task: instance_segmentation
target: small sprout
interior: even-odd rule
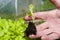
[[[33,11],[34,7],[31,3],[29,6],[29,10],[33,16]]]
[[[34,22],[34,18],[35,19],[33,15],[34,6],[31,4],[29,6],[29,12],[31,12],[27,14],[32,18],[32,22]]]
[[[31,12],[27,15],[31,16],[32,20],[32,22],[29,21],[28,26],[25,31],[25,33],[24,31],[25,36],[30,37],[28,36],[33,34],[36,35],[36,27],[34,21],[35,17],[34,19],[33,12],[34,7],[31,3],[31,5],[29,5],[29,12]]]

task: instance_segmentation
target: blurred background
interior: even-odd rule
[[[28,6],[31,4],[33,4],[35,7],[34,11],[36,12],[43,11],[52,10],[56,8],[49,0],[0,0],[0,17],[5,18],[14,18],[18,17],[16,18],[26,15],[27,12],[28,14]]]
[[[24,23],[27,21],[23,20],[23,18],[20,18],[26,15],[28,12],[29,14],[29,8],[28,8],[30,4],[34,4],[32,5],[36,8],[34,8],[34,12],[45,11],[56,9],[56,7],[48,0],[0,0],[0,40],[32,40],[27,37],[24,37],[24,32],[28,26],[28,23]],[[39,22],[40,24],[44,22],[46,21],[41,21]],[[36,40],[40,40],[40,38],[36,38],[38,39],[33,39]],[[11,21],[11,19],[12,19],[12,20]]]

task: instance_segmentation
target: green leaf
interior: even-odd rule
[[[18,20],[12,20],[8,19],[10,20],[4,19],[0,19],[0,40],[22,40],[20,39],[24,40],[28,40],[24,38],[23,39],[25,28],[26,30],[27,24],[24,24],[24,20],[21,18]]]
[[[33,15],[33,11],[34,7],[31,3],[29,6],[29,11],[28,15],[32,17]]]

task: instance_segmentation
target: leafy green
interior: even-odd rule
[[[33,15],[34,7],[31,3],[29,6],[29,11],[28,15],[32,18],[32,22],[34,22],[35,19]]]
[[[33,16],[33,11],[34,7],[31,3],[29,6],[30,16]]]
[[[27,25],[28,24],[25,24],[23,19],[21,17],[19,20],[15,20],[7,19],[9,20],[0,18],[0,40],[27,40],[29,38],[23,38],[25,29],[26,29]]]

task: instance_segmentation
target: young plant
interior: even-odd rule
[[[0,18],[0,40],[30,40],[27,38],[23,38],[25,29],[26,29],[27,25],[28,24],[25,24],[23,19],[21,18],[18,20],[5,19]]]
[[[29,6],[29,12],[31,12],[27,14],[33,19],[30,21],[34,22],[35,19],[33,15],[34,6],[31,4]]]
[[[26,37],[27,36],[30,37],[28,36],[33,34],[36,35],[36,27],[34,22],[35,18],[34,19],[33,12],[34,7],[31,3],[31,5],[29,5],[29,9],[30,13],[28,14],[32,19],[32,21],[29,21],[28,26],[28,27],[25,31],[24,33]]]

